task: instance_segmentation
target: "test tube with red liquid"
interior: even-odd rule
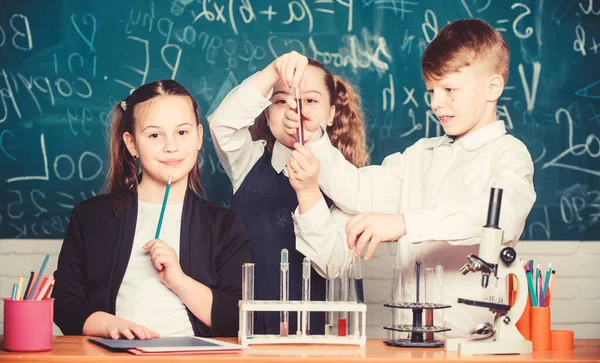
[[[296,133],[296,138],[299,143],[303,145],[304,145],[304,137],[302,115],[302,98],[299,91],[298,87],[295,87],[294,91],[295,95],[296,108],[295,110],[297,114],[298,114],[300,118],[299,123],[300,123]]]
[[[340,301],[347,302],[348,300],[349,279],[348,276],[348,266],[340,266],[339,270],[340,282]],[[347,336],[347,324],[348,312],[344,311],[340,311],[338,318],[338,336]]]

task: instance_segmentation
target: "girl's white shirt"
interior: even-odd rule
[[[129,262],[117,295],[115,315],[146,327],[156,332],[161,336],[193,336],[194,332],[185,306],[176,294],[165,286],[160,280],[150,257],[150,252],[142,248],[146,243],[154,238],[162,205],[138,201],[138,210],[135,235]],[[175,250],[178,257],[180,253],[180,239],[183,204],[167,204],[159,237]]]

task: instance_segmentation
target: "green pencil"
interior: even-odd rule
[[[160,232],[166,206],[170,189],[172,178],[173,177],[169,177],[168,180],[165,192],[163,201],[159,218],[156,232],[155,237],[155,239],[158,239],[160,235]]]
[[[531,303],[533,307],[536,307],[537,305],[537,296],[535,293],[533,285],[531,270],[526,272],[527,283],[531,300]]]

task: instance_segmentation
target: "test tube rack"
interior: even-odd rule
[[[412,309],[412,325],[409,324],[384,326],[383,328],[387,330],[410,333],[410,339],[393,339],[384,341],[385,345],[397,347],[412,347],[425,348],[444,347],[444,341],[432,339],[428,340],[424,339],[424,334],[433,335],[433,333],[441,333],[452,329],[441,326],[423,326],[423,310],[432,310],[449,308],[452,306],[436,303],[423,303],[419,302],[420,283],[420,261],[416,261],[416,302],[410,302],[388,303],[384,304],[385,307],[404,309]]]
[[[386,345],[398,347],[444,347],[444,342],[440,340],[424,340],[423,334],[449,331],[451,329],[441,326],[423,326],[422,322],[423,310],[430,309],[442,309],[452,307],[449,305],[434,303],[402,302],[400,303],[390,303],[384,304],[385,307],[405,309],[412,309],[413,320],[413,324],[384,326],[384,329],[401,332],[407,332],[411,333],[410,339],[395,339],[383,341]]]
[[[366,316],[367,306],[363,303],[335,301],[290,301],[268,300],[256,300],[252,301],[239,301],[239,317],[240,325],[238,335],[238,343],[244,346],[260,344],[334,344],[357,345],[363,347],[366,345]],[[345,336],[327,335],[307,335],[304,328],[301,324],[301,312],[352,312],[358,315],[356,322],[357,329]],[[258,312],[256,311],[275,312],[285,311],[297,312],[298,327],[302,327],[296,334],[290,334],[287,336],[283,336],[271,334],[255,334],[248,336],[241,332],[246,332],[248,315],[247,312]]]

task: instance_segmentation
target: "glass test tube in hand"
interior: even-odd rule
[[[311,293],[311,262],[308,257],[304,257],[303,261],[302,272],[302,301],[309,302]],[[302,314],[302,335],[310,335],[310,312],[305,310]]]
[[[326,301],[335,301],[335,279],[338,272],[338,265],[327,264],[326,267],[326,273],[327,277],[326,284]],[[325,335],[333,335],[334,315],[334,311],[327,311],[325,314]]]
[[[280,273],[280,301],[288,301],[289,293],[289,269],[288,250],[283,248],[281,252]],[[280,311],[280,336],[284,337],[288,337],[289,325],[289,311]]]
[[[242,301],[254,301],[254,263],[244,263],[242,267]],[[246,314],[247,325],[246,328],[245,335],[249,338],[253,336],[254,326],[254,312],[249,310]]]
[[[294,90],[295,92],[296,112],[299,116],[300,118],[299,122],[299,126],[297,130],[296,135],[297,142],[303,145],[304,145],[304,134],[302,116],[302,98],[299,90],[297,86]]]

